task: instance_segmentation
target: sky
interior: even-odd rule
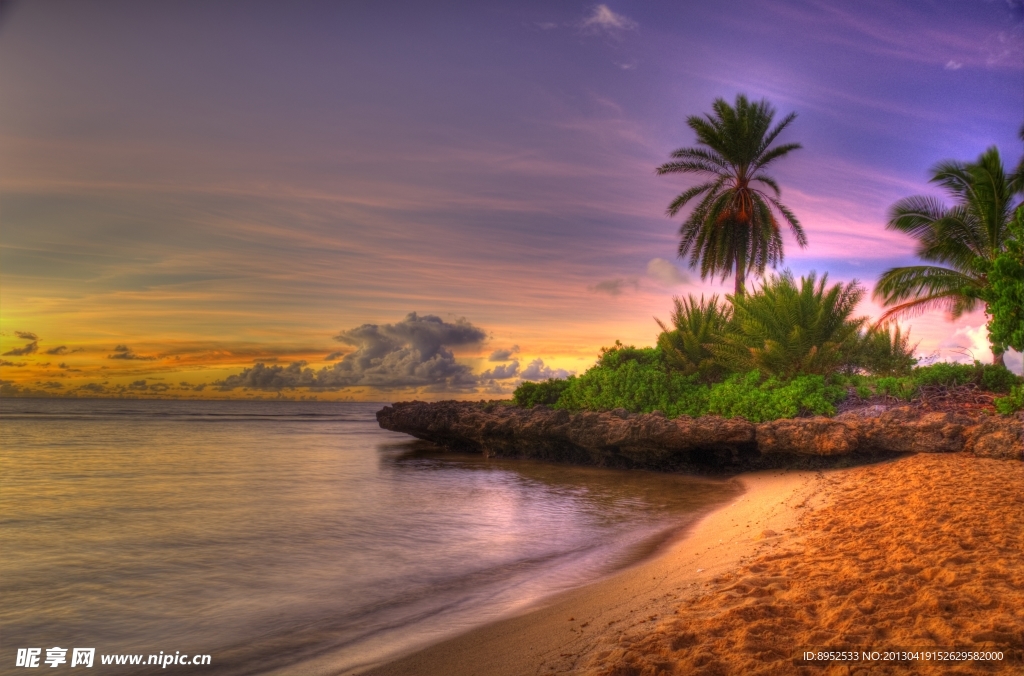
[[[804,146],[775,164],[783,200],[803,223],[810,244],[803,249],[787,237],[784,266],[800,276],[813,270],[838,283],[858,279],[867,292],[858,313],[875,319],[883,312],[870,293],[884,269],[916,263],[913,239],[884,229],[890,205],[911,195],[944,195],[928,182],[929,170],[942,160],[972,161],[993,144],[1011,168],[1024,152],[1017,134],[1024,119],[1024,6],[1020,0],[876,1],[567,2],[141,2],[39,0],[3,4],[0,23],[0,394],[16,395],[373,400],[502,397],[523,380],[582,373],[613,342],[651,346],[677,295],[732,292],[732,280],[703,279],[676,256],[680,220],[666,216],[667,204],[698,177],[654,174],[674,149],[696,144],[685,118],[708,113],[715,98],[766,98],[781,117],[798,114],[779,140]],[[938,313],[905,321],[922,359],[990,360],[982,312],[953,321]],[[1020,372],[1020,355],[1007,359]]]

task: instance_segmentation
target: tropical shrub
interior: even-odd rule
[[[875,379],[875,393],[879,395],[889,396],[906,401],[909,401],[915,397],[919,390],[919,385],[911,376],[900,377],[886,376]]]
[[[523,381],[516,389],[513,394],[513,401],[517,406],[528,408],[541,404],[550,406],[555,404],[559,399],[561,395],[570,385],[574,377],[566,379],[559,379],[551,378],[546,381],[536,382]]]
[[[571,381],[554,407],[570,410],[603,410],[623,408],[633,412],[651,412],[659,410],[669,417],[684,415],[701,415],[706,411],[708,387],[699,383],[694,375],[688,376],[666,367],[660,348],[636,348],[619,344],[615,348],[605,351],[595,366]]]
[[[918,361],[914,354],[917,345],[911,346],[909,342],[909,333],[903,334],[899,326],[893,328],[889,324],[871,327],[861,336],[857,350],[848,366],[849,370],[859,369],[878,376],[891,376],[908,375]]]
[[[852,313],[864,292],[855,281],[826,288],[828,276],[824,273],[819,280],[814,272],[801,278],[798,286],[791,273],[787,271],[768,279],[756,293],[740,297],[729,296],[734,308],[732,321],[722,344],[711,348],[718,362],[730,370],[741,372],[756,371],[788,379],[801,374],[828,375],[840,369],[858,349],[859,330],[865,319],[851,319]]]
[[[995,350],[1010,348],[1024,353],[1024,205],[1016,209],[1014,220],[1008,225],[1009,235],[1004,250],[994,260],[988,274],[989,288],[985,296],[987,302],[990,319],[987,326],[990,340]]]
[[[698,375],[702,380],[709,381],[719,379],[724,369],[715,359],[710,347],[721,344],[732,313],[731,305],[719,302],[718,295],[713,295],[706,301],[703,295],[698,301],[692,294],[685,299],[674,298],[674,310],[671,316],[673,329],[667,328],[660,320],[656,320],[662,329],[657,342],[668,367],[679,371],[684,375]]]
[[[995,397],[994,404],[998,412],[1004,415],[1009,415],[1017,411],[1024,409],[1024,385],[1017,385],[1012,387],[1008,395],[1003,397]]]
[[[914,381],[918,386],[938,385],[945,386],[951,386],[973,384],[985,390],[993,392],[1007,392],[1014,385],[1023,381],[1003,366],[986,364],[976,361],[972,364],[964,364],[941,362],[928,366],[915,368],[911,374]]]
[[[711,387],[708,406],[708,412],[726,417],[742,417],[752,422],[760,422],[809,414],[824,415],[835,415],[834,404],[846,396],[846,391],[842,387],[827,385],[824,377],[819,375],[802,375],[785,382],[773,377],[764,378],[760,372],[752,371],[746,374],[734,374],[721,383]]]

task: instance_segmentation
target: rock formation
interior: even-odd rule
[[[380,427],[411,435],[454,450],[480,452],[488,456],[519,457],[604,466],[661,469],[682,469],[708,465],[745,468],[826,465],[843,458],[925,452],[967,452],[978,456],[1024,460],[1024,428],[1021,417],[941,412],[924,413],[911,407],[890,408],[876,406],[827,417],[794,418],[755,424],[740,418],[727,419],[715,416],[667,418],[660,413],[634,414],[624,410],[571,412],[538,406],[528,410],[496,402],[485,403],[451,401],[435,402],[399,402],[376,413]]]

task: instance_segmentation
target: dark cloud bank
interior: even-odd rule
[[[518,360],[496,366],[480,375],[473,374],[470,366],[458,363],[451,348],[478,345],[487,338],[486,332],[463,318],[448,323],[436,315],[419,315],[414,312],[395,324],[367,324],[339,333],[334,340],[355,348],[334,365],[316,370],[307,367],[307,362],[301,361],[284,366],[261,363],[214,383],[222,391],[244,388],[264,390],[303,388],[336,389],[361,386],[384,390],[403,388],[424,388],[430,391],[470,391],[481,385],[511,378],[536,379],[569,376],[567,371],[547,368],[539,358],[522,371]],[[491,354],[489,361],[506,361],[519,350],[518,345],[506,350],[498,350]],[[337,359],[338,352],[329,356]]]
[[[303,360],[286,366],[258,364],[216,383],[223,391],[241,387],[259,389],[278,389],[302,387],[333,389],[361,386],[383,389],[422,387],[441,390],[463,390],[475,387],[478,381],[468,365],[458,364],[450,348],[478,344],[486,339],[486,332],[462,318],[448,323],[435,315],[419,315],[414,312],[395,324],[367,324],[339,333],[334,340],[357,348],[333,366],[314,371]]]

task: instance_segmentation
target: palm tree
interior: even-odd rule
[[[931,182],[942,186],[956,204],[948,208],[934,197],[914,196],[899,201],[891,208],[887,229],[906,233],[918,240],[916,254],[923,260],[940,264],[891,268],[882,274],[874,291],[874,297],[890,308],[879,320],[884,321],[894,317],[915,315],[930,309],[940,308],[947,311],[953,320],[984,305],[983,297],[988,287],[987,272],[992,262],[1004,248],[1009,234],[1008,228],[1014,207],[1015,177],[1005,173],[997,148],[993,146],[984,152],[975,163],[941,162],[933,168]],[[1003,364],[1002,351],[993,346],[993,364]]]
[[[701,279],[720,274],[722,279],[735,273],[735,296],[743,296],[746,273],[753,270],[762,275],[767,265],[775,266],[784,259],[779,215],[788,223],[800,247],[806,246],[806,236],[794,214],[779,201],[780,191],[778,183],[764,171],[769,164],[801,146],[797,142],[770,147],[797,114],[791,113],[775,126],[771,126],[775,111],[766,100],[751,104],[744,95],[738,95],[734,109],[723,98],[715,99],[712,115],[687,117],[687,125],[697,133],[698,147],[677,149],[671,156],[676,160],[659,166],[656,174],[693,173],[710,179],[679,194],[668,207],[667,213],[673,217],[689,202],[698,197],[702,198],[680,228],[679,257],[689,256],[691,268],[700,267]]]

